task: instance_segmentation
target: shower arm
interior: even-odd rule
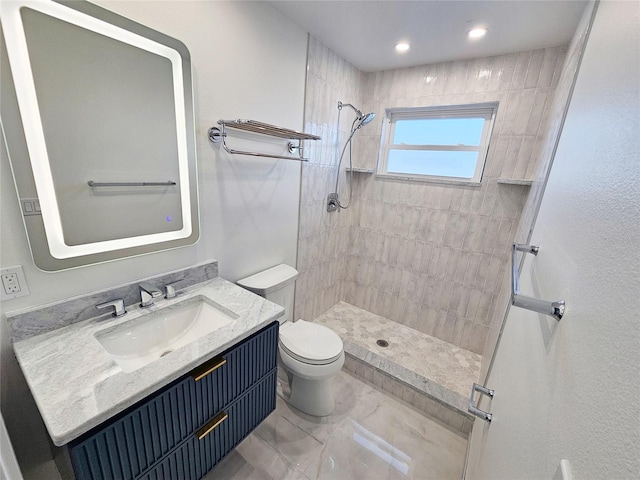
[[[338,108],[340,111],[343,107],[347,106],[353,109],[356,113],[359,119],[363,118],[364,116],[362,112],[351,104],[347,103],[342,103],[340,100],[338,103]]]

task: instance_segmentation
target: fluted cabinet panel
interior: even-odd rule
[[[228,415],[228,419],[206,437],[201,440],[193,436],[150,470],[138,478],[142,480],[168,480],[199,479],[212,469],[215,465],[250,433],[275,409],[275,397],[274,393],[278,373],[274,370],[253,388],[248,391],[225,410]]]

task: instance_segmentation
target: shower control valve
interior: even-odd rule
[[[331,193],[328,195],[327,202],[327,212],[332,212],[338,210],[339,205],[338,202],[338,194],[336,193]]]

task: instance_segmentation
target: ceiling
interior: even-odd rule
[[[469,1],[447,0],[382,0],[359,1],[295,0],[291,1],[270,1],[273,6],[362,71],[369,72],[461,59],[483,57],[559,45],[568,44],[576,28],[587,2],[579,0],[473,0]],[[485,26],[489,31],[484,38],[473,41],[467,39],[466,32],[477,26]],[[412,46],[407,53],[397,54],[393,46],[400,41],[407,41]]]

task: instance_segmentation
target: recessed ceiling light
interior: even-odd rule
[[[408,51],[410,47],[409,43],[405,42],[399,42],[401,43],[397,43],[395,46],[396,51],[400,53],[404,53]]]
[[[488,29],[483,27],[478,27],[480,28],[475,28],[469,31],[467,35],[468,35],[468,38],[473,39],[477,39],[483,37],[488,31]]]

